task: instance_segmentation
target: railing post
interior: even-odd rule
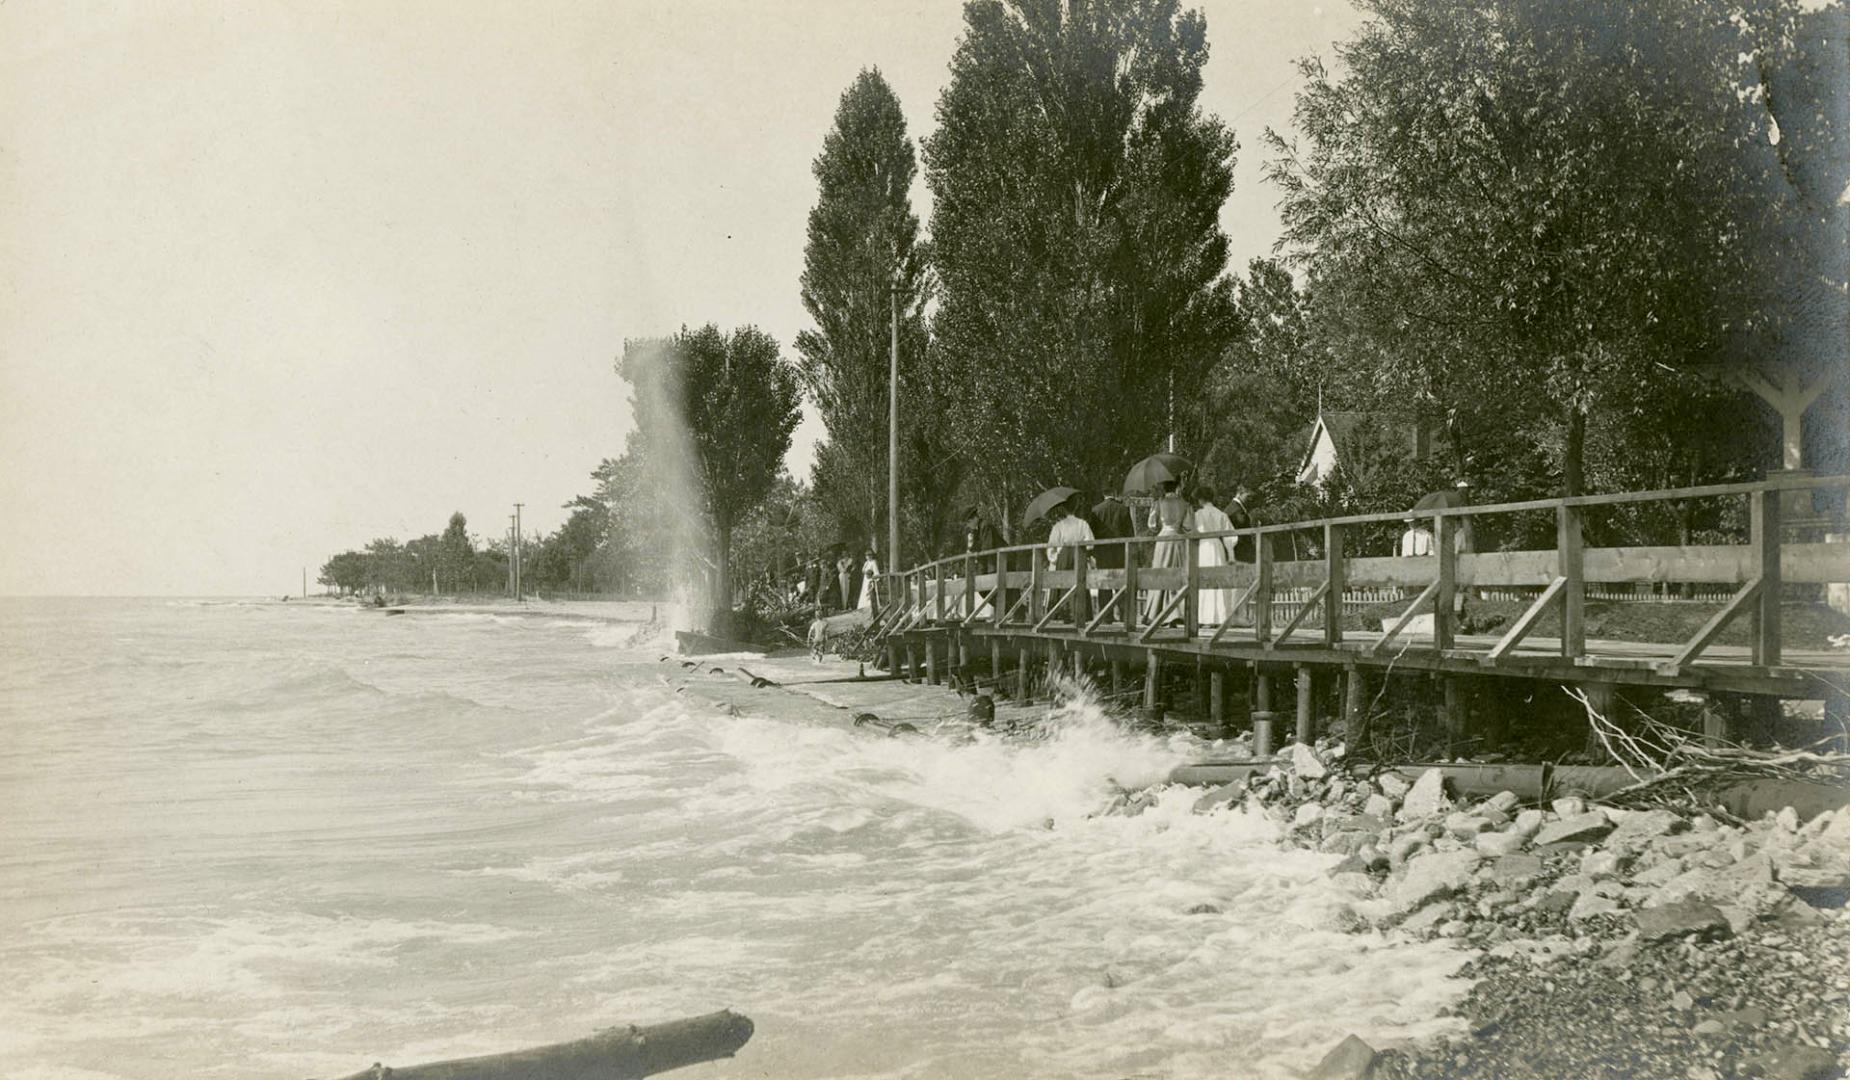
[[[1562,657],[1575,658],[1585,654],[1584,600],[1585,594],[1582,513],[1579,507],[1562,503],[1557,505],[1557,573],[1565,582],[1561,603],[1561,625],[1560,648]]]
[[[1185,640],[1193,640],[1198,634],[1198,610],[1200,583],[1199,542],[1191,536],[1185,536],[1182,541],[1185,546],[1185,589],[1183,621]]]
[[[1255,586],[1252,592],[1252,601],[1254,605],[1254,625],[1255,643],[1262,646],[1270,640],[1272,623],[1273,569],[1270,533],[1254,532],[1256,568]]]
[[[1031,626],[1038,623],[1045,607],[1042,593],[1043,581],[1043,568],[1044,550],[1038,546],[1029,548],[1030,562],[1030,590],[1028,620]]]
[[[1781,611],[1781,501],[1779,493],[1762,489],[1751,494],[1751,526],[1756,565],[1761,584],[1757,606],[1752,648],[1753,663],[1758,666],[1778,666],[1782,659]]]
[[[1434,648],[1437,652],[1453,648],[1455,629],[1453,616],[1456,587],[1456,521],[1442,514],[1435,514],[1433,531],[1437,559],[1437,588],[1434,599]]]
[[[1132,539],[1128,538],[1123,541],[1124,547],[1125,596],[1120,603],[1123,626],[1126,635],[1134,635],[1137,631],[1140,603],[1140,597],[1138,589],[1138,568],[1136,562],[1136,552]]]
[[[974,552],[966,551],[963,562],[963,595],[962,614],[966,619],[973,615],[975,610],[976,577]]]
[[[996,577],[996,586],[992,593],[991,603],[993,625],[999,629],[1004,626],[1004,621],[1008,608],[1008,591],[1005,586],[1006,578],[1006,553],[997,550],[995,557]]]
[[[1325,645],[1332,647],[1342,640],[1343,595],[1345,579],[1344,529],[1340,524],[1325,524],[1326,577],[1328,588],[1325,598],[1324,625],[1323,637]]]
[[[1075,590],[1070,611],[1075,628],[1084,636],[1090,609],[1087,592],[1089,545],[1082,543],[1074,546],[1075,556]]]
[[[941,624],[944,620],[946,615],[946,603],[945,596],[948,578],[945,561],[941,560],[935,564],[936,572],[935,621]]]

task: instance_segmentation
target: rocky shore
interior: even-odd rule
[[[1412,775],[1346,760],[1341,745],[1289,746],[1265,774],[1214,789],[1197,801],[1199,811],[1239,803],[1281,822],[1288,844],[1343,856],[1329,874],[1354,899],[1343,915],[1351,929],[1451,939],[1479,954],[1462,973],[1477,982],[1456,1008],[1468,1033],[1440,1043],[1376,1048],[1351,1035],[1310,1074],[1320,1080],[1402,1077],[1614,1077],[1707,1080],[1741,1077],[1814,1080],[1843,1075],[1850,1045],[1850,808],[1802,821],[1790,809],[1746,823],[1700,813],[1601,806],[1571,795],[1529,807],[1508,791],[1476,803],[1454,800],[1437,768]]]

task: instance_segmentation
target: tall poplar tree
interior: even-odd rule
[[[818,186],[818,201],[809,214],[801,298],[815,326],[797,334],[798,369],[828,431],[828,442],[819,448],[814,480],[817,497],[843,522],[870,539],[885,537],[888,494],[889,380],[896,293],[900,358],[902,505],[909,535],[934,528],[957,475],[943,466],[941,410],[936,405],[923,311],[928,292],[926,263],[909,195],[918,167],[898,99],[877,70],[863,70],[841,96],[834,122],[812,167]],[[924,544],[906,554],[922,554]]]
[[[1692,373],[1748,363],[1775,331],[1775,305],[1763,287],[1786,261],[1780,218],[1791,214],[1773,147],[1782,143],[1759,71],[1785,68],[1797,23],[1789,0],[1359,0],[1371,19],[1340,49],[1340,75],[1308,61],[1294,119],[1301,141],[1269,135],[1288,243],[1322,281],[1340,281],[1356,359],[1370,365],[1383,392],[1422,412],[1457,415],[1462,426],[1545,452],[1562,491],[1577,494],[1600,465],[1589,450],[1605,443],[1622,466],[1662,430],[1677,444],[1708,430],[1691,417],[1728,409]],[[1732,453],[1692,453],[1688,469],[1697,474],[1749,459],[1745,440]]]
[[[1197,106],[1208,51],[1205,20],[1170,0],[973,0],[965,5],[965,32],[951,63],[952,77],[938,104],[939,129],[926,142],[927,177],[934,196],[932,235],[940,296],[932,331],[958,404],[959,437],[993,512],[1010,521],[1032,489],[1059,481],[1099,489],[1115,487],[1126,464],[1156,450],[1173,431],[1187,453],[1197,433],[1177,429],[1192,412],[1176,400],[1199,391],[1200,380],[1232,337],[1232,288],[1224,273],[1228,244],[1217,218],[1231,187],[1235,140],[1229,129]]]

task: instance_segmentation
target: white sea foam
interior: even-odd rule
[[[1324,878],[1333,857],[1276,848],[1274,824],[1236,809],[1194,815],[1192,791],[1168,789],[1137,817],[1101,815],[1120,790],[1159,781],[1198,746],[1125,733],[1081,698],[1051,716],[1040,738],[883,738],[842,726],[840,712],[778,694],[778,719],[714,709],[673,691],[656,651],[617,643],[575,620],[446,618],[325,623],[290,609],[143,606],[62,621],[39,612],[6,645],[10,662],[34,672],[0,731],[0,865],[6,868],[0,954],[11,981],[0,1001],[0,1051],[9,1073],[53,1080],[112,1080],[112,1061],[159,1060],[163,1071],[300,1078],[555,1041],[612,1025],[736,1007],[759,1026],[737,1063],[686,1070],[691,1080],[748,1072],[783,1077],[1294,1076],[1350,1030],[1378,1043],[1439,1031],[1463,952],[1337,931],[1343,898]],[[72,677],[109,649],[133,649],[136,667]]]

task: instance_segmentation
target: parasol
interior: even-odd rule
[[[1463,493],[1456,490],[1447,489],[1431,492],[1421,497],[1410,510],[1414,513],[1455,508],[1466,505]]]
[[[1024,516],[1024,523],[1031,523],[1045,516],[1048,512],[1061,505],[1078,492],[1074,488],[1061,486],[1048,489],[1036,497],[1028,504]]]
[[[1186,474],[1193,470],[1193,464],[1186,459],[1171,453],[1159,453],[1150,456],[1133,465],[1125,477],[1123,492],[1127,495],[1153,491],[1165,481],[1178,481]]]

